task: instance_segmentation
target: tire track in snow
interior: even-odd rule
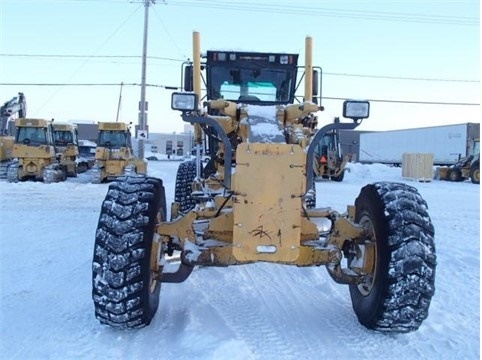
[[[324,267],[299,268],[290,266],[276,265],[280,269],[271,269],[270,263],[257,269],[256,276],[250,275],[253,279],[260,277],[273,288],[279,289],[280,295],[277,299],[280,306],[286,314],[290,314],[289,320],[292,325],[291,334],[295,341],[292,341],[291,347],[295,353],[309,354],[310,358],[317,359],[321,357],[334,357],[334,352],[327,353],[325,349],[328,342],[338,342],[341,337],[341,333],[343,328],[347,333],[342,335],[344,340],[353,335],[358,323],[354,322],[349,301],[340,301],[340,292],[346,291],[348,295],[348,290],[345,285],[336,284],[329,276]],[[258,289],[259,293],[264,294],[264,289]],[[313,291],[314,287],[319,289],[319,292]],[[313,332],[312,329],[319,329],[319,332]],[[354,335],[353,340],[360,339]],[[321,332],[324,336],[320,337]]]
[[[374,340],[383,344],[391,343],[406,346],[406,342],[401,338],[397,340],[383,334],[370,331],[359,324],[352,310],[347,286],[334,283],[323,268],[299,268],[281,265],[260,263],[226,268],[214,268],[204,269],[202,278],[194,279],[194,291],[200,295],[203,303],[209,303],[211,308],[223,319],[225,326],[231,328],[237,339],[246,345],[254,355],[249,359],[296,359],[302,354],[304,359],[318,359],[322,357],[335,358],[349,355],[355,358],[377,358],[377,346],[373,346]],[[326,346],[343,341],[343,347]],[[313,291],[313,287],[319,288],[319,292]],[[312,330],[318,328],[319,332]]]
[[[364,332],[355,319],[348,299],[341,302],[338,295],[322,289],[331,280],[328,275],[324,277],[317,273],[327,271],[323,268],[302,269],[294,267],[274,264],[253,264],[226,268],[205,270],[216,272],[216,281],[210,281],[211,276],[204,277],[203,281],[196,281],[205,302],[209,302],[214,309],[234,331],[251,349],[264,349],[256,354],[256,358],[272,358],[274,349],[280,358],[292,359],[302,354],[315,360],[321,356],[334,356],[333,352],[328,354],[323,350],[329,342],[348,339],[354,344],[363,344],[366,340],[359,334]],[[334,284],[343,289],[349,297],[346,286]],[[321,289],[319,293],[313,292],[313,285]],[[354,354],[360,356],[360,348]],[[318,327],[321,332],[312,332]],[[345,348],[340,354],[346,354]],[[233,293],[238,295],[233,298]],[[235,289],[230,288],[234,285]]]
[[[211,276],[205,276],[202,282],[195,282],[200,288],[199,294],[203,294],[203,301],[210,304],[214,310],[232,330],[238,340],[244,342],[252,354],[251,359],[269,359],[273,352],[276,348],[277,357],[285,359],[295,358],[296,354],[288,344],[283,333],[278,333],[278,326],[274,327],[272,316],[267,316],[265,303],[261,302],[261,307],[252,294],[257,295],[256,291],[248,291],[244,285],[246,281],[246,274],[238,271],[239,267],[213,269],[206,270],[215,274],[213,281]],[[230,289],[235,286],[238,290]]]

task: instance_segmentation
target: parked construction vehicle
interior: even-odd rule
[[[21,118],[26,117],[26,100],[23,93],[18,93],[18,96],[14,97],[10,100],[4,103],[0,108],[0,178],[6,178],[8,166],[14,162],[13,149],[14,141],[15,139],[10,127],[9,122],[16,117]]]
[[[317,147],[315,149],[315,163],[314,170],[315,168],[316,179],[322,178],[323,179],[330,179],[333,181],[339,182],[343,181],[345,172],[346,165],[351,159],[351,154],[342,155],[339,133],[338,129],[333,129],[322,135]],[[335,123],[339,123],[339,119],[337,116],[334,120]]]
[[[470,150],[470,155],[459,159],[456,163],[450,166],[438,167],[436,169],[436,173],[435,178],[437,179],[457,182],[466,180],[470,178],[471,182],[475,184],[480,184],[480,139],[478,138],[473,140]]]
[[[95,162],[96,144],[97,143],[87,140],[83,140],[79,139],[79,158],[81,163],[83,163],[87,164],[87,169],[89,169],[93,167]]]
[[[52,123],[50,120],[22,118],[15,121],[16,131],[15,141],[12,153],[17,161],[9,165],[7,171],[7,178],[9,182],[15,182],[32,179],[51,183],[65,180],[67,176],[67,171],[66,167],[57,161]]]
[[[68,178],[69,177],[77,177],[78,172],[87,171],[87,165],[78,167],[77,158],[79,154],[78,143],[78,135],[76,126],[72,124],[63,124],[54,122],[52,125],[54,134],[54,142],[58,161],[66,168]]]
[[[127,124],[120,122],[99,122],[99,133],[95,156],[95,163],[91,170],[91,183],[100,183],[107,181],[115,180],[118,176],[133,174],[146,174],[147,168],[147,162],[134,156],[131,141],[131,134]]]
[[[316,84],[322,84],[312,64],[312,38],[306,38],[305,65],[298,66],[298,54],[227,51],[208,51],[202,59],[198,32],[193,37],[193,61],[185,67],[185,92],[172,93],[172,109],[181,111],[183,122],[195,124],[196,160],[181,163],[176,178],[175,200],[171,205],[169,222],[163,180],[148,176],[126,176],[111,184],[101,208],[94,245],[92,281],[95,315],[100,322],[118,328],[136,328],[148,325],[157,311],[161,284],[186,281],[194,266],[223,266],[265,262],[306,267],[324,265],[335,282],[348,285],[354,311],[360,322],[369,329],[391,332],[408,332],[416,330],[427,316],[434,291],[436,260],[433,226],[425,202],[415,188],[401,183],[377,182],[363,187],[353,206],[348,206],[345,214],[326,207],[317,207],[313,202],[313,190],[315,149],[323,135],[334,129],[353,129],[369,116],[369,103],[365,101],[344,101],[342,115],[352,121],[328,124],[317,131],[316,115],[323,109]],[[203,172],[200,155],[203,131],[219,143],[212,163],[215,171]],[[303,71],[304,97],[297,104],[296,96],[298,70]],[[169,258],[177,253],[181,261],[175,272]],[[201,69],[207,94],[201,97]]]

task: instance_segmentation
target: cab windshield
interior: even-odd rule
[[[65,145],[74,143],[73,135],[71,131],[55,131],[54,134],[55,145]]]
[[[332,151],[336,150],[336,148],[335,139],[333,134],[326,134],[322,136],[319,142],[315,148],[315,154],[318,156],[326,156],[328,155],[328,151]]]
[[[98,142],[99,146],[111,148],[115,148],[128,147],[128,143],[126,133],[119,131],[104,130],[100,131],[99,138]]]
[[[473,153],[475,156],[480,154],[480,142],[478,141],[477,140],[474,144],[474,148]]]
[[[20,144],[31,145],[48,145],[47,138],[47,131],[45,128],[35,127],[21,127],[17,129],[16,143]]]
[[[268,103],[289,103],[293,101],[294,94],[293,93],[296,72],[289,68],[262,68],[262,67],[251,69],[233,67],[217,66],[211,66],[209,73],[209,88],[210,98],[214,99],[218,99],[222,98],[231,101],[253,103],[261,102]]]

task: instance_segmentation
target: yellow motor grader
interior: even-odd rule
[[[139,174],[146,174],[147,168],[147,162],[134,156],[131,141],[131,135],[127,123],[117,122],[99,122],[99,129],[98,140],[95,155],[95,162],[91,170],[91,183],[100,183],[113,180],[122,175]]]
[[[17,160],[16,162],[9,165],[7,169],[7,180],[10,182],[17,182],[31,179],[51,183],[65,180],[67,176],[67,171],[66,167],[57,161],[52,123],[50,120],[38,119],[22,118],[15,121],[16,131],[15,141],[12,153]]]
[[[348,285],[354,311],[360,323],[370,329],[389,332],[408,332],[416,330],[427,317],[434,290],[436,259],[433,227],[425,202],[415,188],[402,183],[380,182],[366,185],[346,212],[340,213],[326,206],[317,206],[316,202],[323,194],[313,192],[315,148],[324,134],[333,129],[354,129],[369,113],[369,103],[365,101],[344,101],[343,113],[349,122],[332,123],[317,130],[317,113],[322,110],[320,72],[312,64],[312,38],[306,38],[305,65],[300,67],[297,54],[208,50],[201,58],[199,35],[196,31],[193,36],[193,62],[184,65],[184,92],[172,93],[172,109],[180,111],[183,122],[195,124],[196,160],[181,163],[176,176],[175,200],[171,205],[168,219],[165,188],[162,179],[146,176],[126,176],[111,184],[101,207],[93,254],[92,293],[96,317],[103,324],[118,328],[137,328],[149,325],[158,308],[161,283],[174,283],[186,280],[195,266],[225,266],[264,262],[298,266],[324,266],[335,282]],[[215,146],[210,146],[211,160],[203,168],[200,155],[203,132]],[[304,82],[304,100],[295,95],[300,83],[297,78],[299,71]],[[179,265],[173,272],[170,258],[178,254]],[[202,93],[202,77],[206,93]],[[210,272],[205,272],[207,282]]]

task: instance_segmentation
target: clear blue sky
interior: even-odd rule
[[[344,1],[248,0],[158,0],[149,9],[149,21],[147,83],[155,85],[180,86],[181,61],[192,57],[192,31],[200,31],[202,50],[213,49],[296,52],[304,59],[304,40],[307,35],[314,37],[314,63],[324,69],[323,95],[327,97],[364,99],[479,104],[480,100],[480,4],[473,0]],[[0,0],[0,83],[51,84],[101,84],[140,83],[144,12],[143,0]],[[27,116],[67,121],[72,120],[112,121],[116,118],[120,86],[54,86],[0,85],[0,103],[4,102],[21,92],[25,93],[28,105]],[[371,103],[371,116],[358,128],[364,130],[384,130],[480,121],[481,106],[432,105],[378,102]],[[146,94],[149,103],[148,120],[151,132],[180,132],[184,128],[179,113],[170,109],[171,91],[160,87],[149,87]],[[140,86],[127,86],[123,88],[120,116],[121,121],[137,123]],[[320,123],[331,122],[334,116],[341,116],[342,100],[323,100],[326,111],[319,114]],[[442,81],[429,81],[420,79],[437,79]]]

